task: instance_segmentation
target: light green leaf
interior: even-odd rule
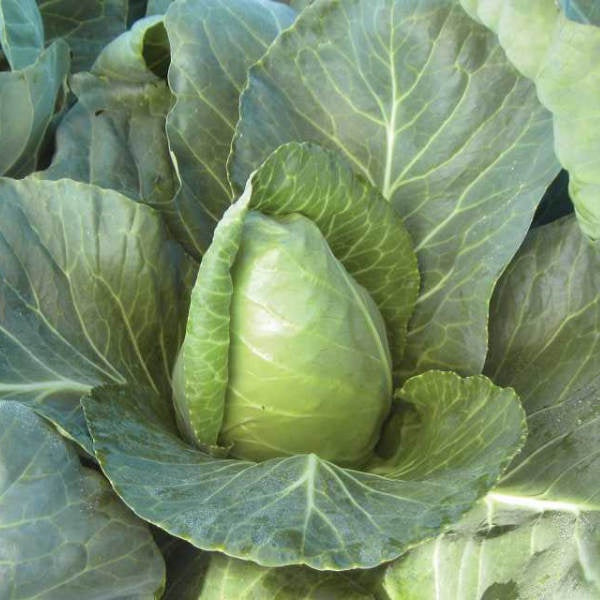
[[[40,598],[47,600],[103,600],[111,598],[147,599],[159,594],[164,584],[165,570],[164,563],[146,525],[135,517],[116,497],[104,479],[96,472],[81,466],[76,452],[56,431],[28,408],[17,403],[0,401],[0,597],[13,600]]]
[[[513,386],[521,396],[527,414],[530,434],[524,449],[515,461],[501,483],[500,490],[505,493],[552,501],[575,502],[583,507],[600,509],[600,381],[598,374],[600,356],[600,251],[588,242],[578,230],[575,220],[571,217],[534,230],[503,277],[494,296],[490,318],[490,352],[485,371],[499,384]]]
[[[374,188],[353,173],[349,165],[336,154],[314,145],[290,143],[276,150],[251,178],[245,193],[225,214],[215,231],[213,242],[204,256],[192,297],[185,342],[177,362],[175,401],[180,425],[189,440],[214,446],[222,425],[228,376],[228,357],[230,349],[230,306],[233,289],[230,271],[238,252],[246,212],[250,209],[273,215],[282,215],[297,212],[314,221],[334,254],[356,281],[366,289],[377,305],[384,319],[394,368],[399,370],[405,345],[407,324],[412,314],[419,286],[419,275],[411,241],[402,221]]]
[[[194,589],[195,593],[188,596],[190,600],[221,600],[225,597],[240,600],[254,600],[260,598],[283,600],[374,600],[374,596],[356,581],[352,573],[343,573],[328,571],[317,571],[304,567],[285,567],[274,568],[262,567],[253,563],[227,557],[221,554],[211,553],[208,559],[208,565],[202,585]],[[176,596],[178,600],[183,596]]]
[[[276,40],[263,59],[250,70],[249,85],[241,98],[241,119],[238,125],[230,167],[231,179],[240,189],[250,173],[277,145],[292,140],[309,140],[342,151],[355,168],[377,187],[404,219],[416,247],[423,284],[409,332],[404,377],[431,368],[451,369],[466,374],[481,372],[487,347],[487,307],[495,282],[527,232],[536,205],[556,173],[550,115],[540,106],[531,83],[517,74],[490,33],[467,17],[453,0],[322,0],[301,12],[293,26]]]
[[[106,382],[133,382],[149,386],[162,394],[170,394],[170,375],[176,352],[181,340],[187,307],[188,287],[195,267],[178,246],[169,240],[165,226],[155,212],[114,192],[66,180],[55,182],[29,180],[0,180],[0,396],[24,402],[57,424],[72,437],[89,449],[89,442],[78,399],[94,386]]]
[[[390,476],[343,469],[312,454],[273,459],[258,463],[212,457],[187,445],[178,436],[174,423],[152,408],[161,405],[160,399],[144,388],[97,387],[83,403],[97,458],[119,495],[139,516],[205,550],[217,550],[267,566],[302,564],[319,569],[369,568],[396,557],[417,542],[437,534],[446,525],[457,520],[493,484],[521,444],[524,431],[522,411],[513,391],[497,388],[481,375],[463,380],[451,373],[432,372],[420,376],[416,388],[453,391],[427,398],[428,406],[418,392],[406,394],[406,401],[414,402],[428,432],[447,418],[462,422],[446,441],[447,452],[438,466],[426,439],[417,444],[423,468],[411,468],[411,454],[396,462]]]
[[[295,13],[289,7],[268,0],[182,0],[169,7],[165,22],[171,44],[172,61],[169,76],[169,83],[177,101],[168,118],[167,131],[171,147],[176,159],[181,180],[181,190],[176,200],[182,225],[173,228],[186,236],[177,236],[198,259],[211,241],[215,225],[231,202],[232,196],[227,178],[226,163],[238,113],[239,96],[246,82],[248,67],[261,57],[280,30],[292,23]]]
[[[132,29],[109,44],[100,55],[90,73],[80,73],[71,78],[71,86],[79,101],[67,114],[58,128],[56,140],[56,153],[49,168],[36,176],[45,179],[58,179],[66,177],[117,191],[160,210],[168,218],[173,209],[172,198],[177,187],[176,177],[171,163],[165,129],[165,119],[173,98],[164,80],[153,71],[163,72],[169,60],[168,43],[161,18],[154,17],[137,21]]]
[[[498,34],[498,38],[508,57],[521,72],[535,82],[540,100],[554,115],[555,150],[558,158],[570,175],[570,193],[583,232],[594,241],[600,238],[600,116],[597,109],[600,92],[600,27],[576,23],[563,14],[554,0],[533,0],[525,3],[518,0],[460,0],[468,12]]]
[[[453,465],[465,461],[471,471],[481,468],[481,476],[485,477],[490,461],[501,464],[506,450],[500,443],[496,445],[495,438],[501,439],[505,434],[520,434],[520,439],[517,443],[519,450],[526,438],[524,419],[517,395],[511,388],[497,388],[485,376],[473,376],[463,379],[451,372],[441,371],[430,371],[408,380],[401,389],[396,392],[396,399],[410,405],[419,415],[419,425],[405,431],[399,453],[375,469],[389,477],[409,479],[431,477],[444,472]],[[495,458],[488,454],[479,466],[470,463],[469,458],[482,447],[489,453],[495,445]],[[492,418],[491,411],[498,411]]]
[[[127,24],[128,0],[37,0],[42,17],[47,41],[61,38],[68,42],[73,54],[72,63],[73,72],[89,69],[98,55],[107,44],[126,30]]]
[[[188,441],[215,450],[224,415],[224,405],[228,376],[230,308],[233,288],[230,272],[235,260],[239,247],[248,198],[233,205],[224,215],[215,231],[213,242],[203,258],[198,275],[197,282],[192,292],[184,342],[178,355],[174,371],[173,398],[179,428]]]
[[[0,43],[4,54],[13,71],[25,68],[35,63],[44,48],[44,31],[39,11],[35,0],[0,0]]]
[[[0,121],[3,125],[0,129],[0,174],[15,177],[25,176],[36,168],[39,151],[61,95],[69,69],[69,48],[64,42],[58,41],[42,52],[37,61],[24,69],[10,72],[0,72]]]
[[[290,0],[289,4],[291,8],[299,12],[305,8],[306,8],[312,4],[316,0]]]
[[[536,508],[515,504],[492,494],[464,517],[460,523],[434,540],[416,548],[390,565],[384,577],[382,587],[388,600],[563,600],[595,600],[600,595],[600,519],[598,513],[584,513],[541,503]]]
[[[374,587],[374,581],[381,576],[382,569],[338,573],[329,571],[322,572],[303,567],[286,567],[268,568],[215,553],[206,553],[183,541],[161,533],[158,543],[167,564],[167,585],[163,600],[221,600],[230,598],[238,600],[258,600],[264,598],[283,600],[372,600],[376,597],[368,591]]]

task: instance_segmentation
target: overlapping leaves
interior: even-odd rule
[[[582,236],[573,217],[534,230],[500,282],[492,304],[490,333],[491,345],[486,370],[495,380],[515,387],[521,395],[527,415],[529,435],[523,450],[515,459],[495,490],[460,522],[432,542],[423,545],[389,567],[383,585],[390,597],[411,600],[516,597],[526,600],[545,598],[596,598],[600,592],[600,486],[600,453],[597,445],[600,434],[600,383],[596,369],[600,359],[599,320],[600,253]]]
[[[57,432],[29,409],[16,402],[0,402],[0,598],[19,600],[42,597],[46,600],[67,600],[119,598],[144,599],[159,593],[164,584],[164,563],[146,525],[137,519],[116,497],[105,480],[96,472],[81,466],[76,452]]]
[[[467,374],[480,372],[486,352],[487,305],[496,279],[524,237],[535,206],[558,169],[552,151],[552,126],[550,116],[538,103],[533,85],[515,72],[492,35],[468,17],[453,0],[428,0],[424,2],[328,0],[319,2],[301,12],[293,28],[283,33],[257,65],[250,70],[249,85],[242,98],[230,170],[233,183],[241,190],[250,172],[276,147],[291,140],[311,140],[340,151],[387,198],[404,219],[417,249],[423,286],[408,336],[405,376],[430,368],[448,368]]]
[[[304,564],[320,569],[370,568],[399,555],[411,544],[436,534],[446,523],[454,521],[494,484],[524,439],[523,414],[515,391],[496,387],[484,376],[462,379],[455,373],[432,371],[407,381],[399,397],[414,408],[421,421],[419,432],[410,438],[410,450],[378,466],[375,473],[345,470],[312,454],[273,459],[257,463],[214,457],[185,443],[179,436],[163,400],[147,389],[107,387],[97,389],[83,402],[96,456],[118,493],[137,514],[203,549],[218,550],[268,566]],[[403,331],[414,301],[418,279],[408,237],[397,215],[365,181],[358,179],[335,154],[309,145],[290,144],[277,150],[254,175],[243,198],[229,210],[215,231],[215,241],[205,256],[199,275],[201,301],[191,310],[193,342],[204,350],[204,366],[198,368],[201,390],[197,404],[189,407],[189,422],[194,434],[195,415],[209,412],[201,424],[219,430],[224,400],[221,386],[227,379],[229,269],[237,249],[236,244],[246,208],[281,214],[294,209],[313,219],[331,243],[332,249],[382,305],[387,325],[402,346]],[[394,256],[399,266],[386,266],[389,258]],[[192,372],[189,386],[198,383]],[[383,265],[386,276],[378,274]]]
[[[169,241],[165,226],[154,211],[117,193],[68,180],[52,182],[30,180],[18,181],[5,179],[0,182],[0,396],[27,403],[56,423],[89,450],[89,440],[79,407],[79,398],[94,386],[107,382],[137,382],[161,393],[169,393],[172,363],[182,335],[183,318],[187,310],[188,286],[195,268],[178,246]]]
[[[34,0],[1,0],[0,5],[0,40],[2,52],[12,70],[0,72],[0,120],[2,124],[0,131],[0,175],[19,177],[26,175],[37,168],[50,124],[60,103],[70,66],[69,48],[63,40],[58,40],[44,50],[44,33],[38,8]]]
[[[600,140],[600,120],[597,109],[597,100],[600,93],[600,69],[598,59],[600,52],[600,27],[593,25],[600,15],[596,3],[563,0],[562,5],[567,12],[566,16],[554,0],[536,0],[525,3],[515,0],[460,0],[471,15],[495,31],[508,57],[520,71],[535,82],[541,102],[553,113],[556,153],[561,163],[570,173],[570,192],[582,231],[593,240],[600,239],[600,161],[597,150]]]

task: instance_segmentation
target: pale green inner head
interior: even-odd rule
[[[368,459],[378,439],[382,423],[389,410],[392,390],[391,361],[383,318],[368,292],[354,280],[335,256],[315,224],[298,213],[274,218],[251,211],[246,218],[241,246],[232,272],[233,286],[230,333],[229,378],[220,444],[233,446],[231,452],[235,457],[256,460],[301,453],[313,453],[342,465],[359,466]]]

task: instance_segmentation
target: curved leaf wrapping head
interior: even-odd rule
[[[231,368],[239,373],[239,367],[230,362],[240,344],[230,346],[232,313],[241,314],[243,302],[236,299],[232,270],[236,271],[242,237],[249,209],[278,218],[284,215],[298,214],[291,220],[308,235],[299,223],[312,222],[307,248],[314,248],[304,260],[296,253],[296,262],[308,271],[304,282],[332,279],[326,272],[338,272],[338,282],[329,281],[329,299],[315,301],[323,307],[321,325],[311,324],[312,346],[305,354],[309,342],[302,337],[309,329],[302,326],[292,345],[277,343],[279,354],[267,356],[267,361],[273,369],[277,363],[277,387],[271,387],[267,377],[256,377],[251,397],[242,401],[262,412],[263,395],[275,397],[294,387],[297,398],[278,398],[271,407],[285,405],[294,413],[301,404],[306,412],[322,424],[334,413],[338,422],[330,426],[339,432],[349,423],[356,424],[359,413],[368,409],[370,428],[350,457],[350,450],[325,451],[326,457],[348,464],[362,461],[375,442],[389,402],[392,387],[387,355],[387,340],[393,368],[397,368],[402,356],[408,320],[411,316],[419,286],[418,269],[410,238],[398,216],[374,188],[354,173],[336,154],[313,145],[295,143],[279,147],[252,176],[244,194],[227,212],[217,228],[213,242],[203,260],[193,294],[186,338],[176,365],[174,398],[180,428],[191,442],[204,447],[235,443],[227,431],[219,438],[226,417],[228,429],[232,424],[227,402],[238,393],[231,388]],[[322,360],[318,354],[335,352],[334,346],[352,346],[365,335],[367,328],[371,331],[367,347],[351,348],[344,360],[338,351],[338,366],[333,358]],[[328,315],[327,303],[332,303],[342,284],[344,292],[351,290],[352,302],[338,308],[338,325]],[[314,447],[310,441],[302,447],[294,443],[282,453],[280,447],[269,455],[326,450],[323,446]],[[362,353],[377,356],[379,375],[373,378],[368,362],[356,358]],[[281,291],[287,289],[294,278],[291,274],[282,282],[278,271],[268,281]],[[343,319],[348,325],[361,321],[362,332],[351,326],[337,338],[333,330],[340,327]],[[289,305],[280,307],[296,314],[306,313],[307,307],[300,303],[295,309]],[[352,402],[346,402],[340,389],[354,387]],[[312,368],[300,364],[307,353],[313,356]],[[297,388],[299,370],[303,372],[304,389]],[[314,269],[320,259],[329,255],[329,262]],[[248,458],[266,458],[265,454],[245,454]],[[289,354],[281,366],[281,351]],[[385,326],[378,324],[380,310]],[[253,239],[263,234],[249,235]]]

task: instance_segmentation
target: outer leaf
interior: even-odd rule
[[[87,434],[79,408],[79,398],[93,386],[106,382],[137,382],[161,393],[169,393],[171,371],[175,353],[180,343],[187,306],[187,285],[195,267],[178,246],[169,241],[164,225],[153,211],[116,193],[66,180],[54,182],[0,180],[0,396],[22,401],[56,423],[80,443],[88,446]]]
[[[497,388],[481,376],[464,380],[453,374],[433,372],[420,376],[421,386],[446,390],[446,383],[455,393],[458,380],[459,397],[449,394],[428,398],[429,407],[425,409],[423,398],[414,397],[428,431],[440,424],[446,410],[464,424],[446,442],[447,452],[436,468],[427,440],[421,439],[416,450],[424,460],[425,469],[410,469],[410,455],[394,464],[398,478],[342,469],[311,454],[274,459],[259,463],[213,458],[187,445],[178,437],[174,424],[151,408],[161,403],[149,390],[111,387],[98,388],[83,403],[98,460],[120,496],[139,516],[201,548],[220,551],[267,566],[305,564],[314,568],[335,570],[372,567],[402,554],[410,545],[436,534],[444,525],[454,521],[488,489],[520,446],[522,434],[522,411],[513,392]]]
[[[53,40],[59,38],[66,40],[70,46],[73,54],[73,72],[89,69],[106,44],[126,30],[127,24],[128,0],[37,0],[42,17],[47,40]]]
[[[402,215],[416,245],[423,284],[409,333],[404,376],[432,368],[445,368],[467,373],[480,373],[487,348],[486,329],[488,304],[495,280],[517,248],[529,226],[535,206],[557,171],[551,148],[552,135],[549,114],[539,105],[532,85],[516,73],[489,32],[470,20],[452,0],[321,0],[300,14],[294,26],[282,35],[250,73],[248,89],[244,93],[230,168],[232,178],[238,188],[271,150],[288,140],[312,140],[343,152],[357,170],[370,180]]]
[[[385,321],[394,369],[399,369],[405,345],[407,324],[413,312],[419,285],[419,275],[411,241],[400,218],[368,183],[354,174],[348,164],[334,153],[313,145],[291,143],[276,150],[253,175],[243,196],[225,214],[215,231],[213,242],[204,256],[192,298],[185,342],[177,364],[178,373],[175,400],[181,427],[189,440],[214,445],[221,429],[228,378],[230,304],[233,291],[230,271],[238,252],[244,218],[248,209],[276,215],[298,212],[314,221],[327,241],[333,253],[359,284],[366,288],[376,303]]]
[[[67,45],[59,40],[43,52],[35,63],[20,71],[0,72],[0,121],[2,125],[0,132],[0,174],[19,178],[36,169],[39,150],[47,130],[55,111],[55,106],[62,92],[66,77],[69,71],[69,50]]]
[[[165,21],[171,44],[172,62],[169,74],[169,85],[177,100],[167,122],[167,130],[171,147],[177,161],[182,186],[177,201],[182,225],[177,230],[187,231],[186,237],[179,237],[198,259],[212,239],[213,230],[232,198],[225,167],[238,114],[239,95],[246,81],[248,67],[262,56],[271,42],[281,29],[292,23],[295,13],[289,7],[269,0],[181,0],[169,9]]]
[[[150,205],[169,215],[172,210],[172,200],[176,187],[175,175],[170,158],[165,129],[165,120],[172,98],[165,81],[153,71],[164,72],[169,59],[168,45],[161,19],[154,17],[136,22],[132,29],[109,44],[98,58],[91,73],[79,73],[71,79],[71,87],[80,100],[67,114],[58,129],[56,142],[57,150],[50,167],[38,176],[45,179],[58,179],[66,177],[118,191],[134,199]]]
[[[547,599],[594,600],[600,593],[600,543],[600,519],[597,513],[583,513],[554,506],[525,507],[497,500],[492,493],[487,501],[468,513],[458,526],[446,532],[431,542],[421,545],[390,565],[383,581],[384,596],[392,600],[534,600]]]
[[[553,0],[535,0],[524,3],[519,0],[460,0],[470,14],[498,33],[499,39],[509,58],[522,73],[534,80],[540,100],[554,114],[555,148],[559,160],[570,175],[570,192],[581,228],[587,236],[595,240],[600,239],[600,118],[597,110],[600,93],[600,28],[573,22],[564,15]]]
[[[494,296],[490,320],[491,347],[486,370],[496,382],[515,387],[521,396],[527,413],[530,434],[523,452],[518,456],[501,484],[502,493],[554,501],[574,502],[589,509],[600,510],[600,452],[598,448],[600,433],[600,379],[597,374],[600,360],[600,253],[579,232],[573,218],[568,218],[534,230],[504,276]]]
[[[109,598],[147,599],[159,594],[164,582],[164,563],[146,525],[134,517],[112,492],[104,479],[94,471],[81,467],[77,454],[53,429],[29,409],[17,403],[0,401],[0,566],[0,597],[15,600],[42,597],[46,600],[103,600]]]
[[[0,0],[0,41],[3,52],[13,70],[18,70],[29,66],[36,62],[44,47],[44,31],[39,11],[35,0]]]

